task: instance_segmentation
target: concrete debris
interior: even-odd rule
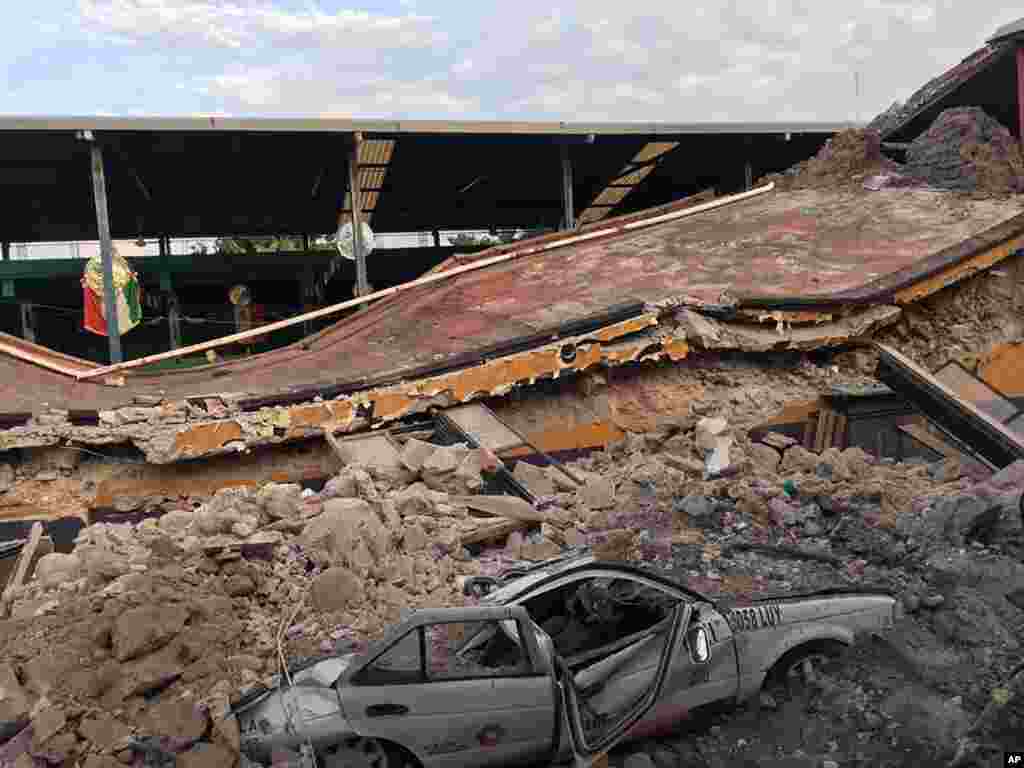
[[[527,462],[517,461],[512,475],[536,497],[553,496],[556,491],[555,479],[552,473]]]
[[[774,432],[748,439],[760,405],[736,394],[737,385],[773,389],[760,373],[702,374],[701,388],[688,389],[692,414],[654,435],[624,431],[625,439],[566,465],[583,483],[579,488],[558,471],[519,460],[513,475],[538,498],[535,505],[517,497],[479,494],[497,459],[469,446],[439,446],[413,438],[392,446],[389,462],[349,462],[316,493],[292,483],[221,489],[203,503],[173,500],[158,519],[88,525],[77,535],[73,551],[42,556],[34,576],[9,595],[13,615],[0,632],[0,736],[29,754],[89,765],[234,765],[241,737],[228,705],[240,696],[270,685],[280,671],[277,638],[288,661],[359,650],[410,609],[473,603],[461,587],[468,580],[559,555],[567,547],[587,548],[601,559],[642,561],[715,598],[740,600],[767,592],[878,584],[900,592],[910,618],[902,646],[932,691],[900,699],[880,682],[870,694],[846,678],[834,680],[820,710],[867,733],[885,731],[890,719],[915,726],[932,745],[951,743],[929,717],[959,733],[960,713],[975,711],[1006,672],[1024,626],[1024,569],[1018,553],[1024,462],[977,481],[920,464],[883,462],[856,448],[812,452]],[[694,764],[731,765],[761,742],[727,729],[699,736],[700,747],[673,745]],[[624,759],[632,764],[664,767],[667,747],[650,745]],[[791,717],[790,702],[778,698],[762,717]],[[962,689],[964,699],[955,706],[937,692],[942,685]],[[816,756],[847,764],[842,750],[818,745]]]
[[[1015,193],[1024,190],[1024,158],[1019,145],[1008,129],[978,107],[957,107],[942,111],[928,130],[913,140],[906,153],[907,159],[905,168],[910,175],[920,178],[937,187],[967,192],[993,195]]]

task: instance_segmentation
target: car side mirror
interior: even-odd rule
[[[696,664],[707,664],[710,660],[711,656],[710,643],[708,637],[707,630],[702,626],[698,626],[689,630],[687,634],[687,640],[692,661]]]

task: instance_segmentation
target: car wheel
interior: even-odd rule
[[[326,750],[322,760],[323,768],[393,768],[387,749],[376,739],[358,736],[351,736]]]
[[[765,685],[771,691],[787,694],[791,698],[808,694],[820,689],[828,673],[833,670],[845,649],[844,644],[831,642],[805,646],[794,649],[786,654],[776,663]]]

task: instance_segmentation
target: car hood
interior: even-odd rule
[[[293,685],[301,685],[309,687],[332,687],[351,665],[357,654],[347,654],[345,655],[321,659],[311,663],[290,668],[290,673]],[[236,701],[232,707],[232,712],[237,715],[246,713],[273,693],[281,688],[281,676],[277,675],[273,678],[271,687],[261,687],[249,692]]]

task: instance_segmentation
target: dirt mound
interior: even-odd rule
[[[1024,158],[1019,144],[1002,124],[977,107],[959,107],[946,110],[940,114],[928,131],[914,140],[908,149],[906,168],[912,175],[920,177],[936,187],[985,195],[995,195],[1015,193],[1024,190]]]
[[[860,185],[867,176],[896,170],[899,166],[882,155],[880,135],[875,131],[863,129],[848,129],[838,133],[827,142],[815,156],[794,166],[782,174],[772,174],[761,179],[759,183],[774,182],[782,189],[801,189],[845,186],[851,184]]]

